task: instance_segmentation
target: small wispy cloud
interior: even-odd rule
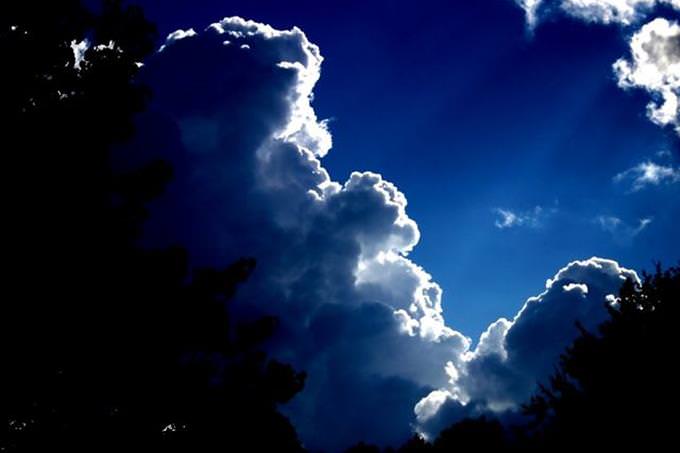
[[[603,215],[598,217],[594,220],[601,228],[605,232],[610,233],[615,241],[620,244],[627,245],[637,236],[651,224],[653,220],[652,218],[642,218],[638,220],[636,224],[630,224],[618,217],[614,216],[607,216]]]
[[[537,11],[543,0],[515,0],[518,6],[519,6],[524,10],[525,14],[526,22],[530,29],[534,28],[537,22]]]
[[[558,211],[556,207],[547,209],[540,206],[537,206],[530,211],[513,211],[509,209],[500,208],[496,208],[492,211],[498,216],[494,223],[495,226],[500,229],[506,229],[516,227],[538,228],[542,226],[545,219]]]
[[[671,184],[680,182],[680,168],[675,168],[672,166],[661,165],[650,161],[645,161],[627,170],[616,175],[613,179],[618,183],[628,181],[631,183],[631,191],[636,192],[648,186],[658,186],[664,184]]]

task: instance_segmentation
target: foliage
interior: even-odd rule
[[[680,268],[672,267],[664,271],[658,265],[654,274],[644,274],[641,285],[628,280],[623,286],[617,303],[608,307],[610,318],[600,326],[598,334],[585,331],[580,325],[581,334],[562,356],[558,369],[547,386],[525,406],[526,411],[535,418],[534,435],[535,449],[565,449],[585,445],[595,448],[642,448],[646,451],[662,450],[673,438],[673,422],[666,412],[677,403],[675,388],[677,383],[674,358],[677,354],[673,335],[680,299]]]
[[[173,173],[167,162],[149,162],[127,172],[113,166],[116,146],[134,134],[134,114],[143,110],[151,92],[135,80],[141,60],[156,47],[156,32],[137,7],[123,7],[120,1],[106,1],[99,15],[88,12],[77,0],[53,2],[10,1],[0,6],[0,52],[4,62],[1,77],[4,95],[0,108],[6,176],[3,180],[7,264],[0,325],[3,371],[0,386],[0,450],[5,451],[127,451],[138,448],[156,451],[273,451],[301,451],[294,429],[276,408],[301,390],[305,376],[289,366],[267,358],[260,346],[276,327],[275,319],[266,318],[242,325],[229,317],[228,302],[239,284],[253,271],[254,261],[246,258],[224,269],[190,269],[185,251],[181,247],[148,251],[137,244],[148,202],[160,194]],[[82,60],[73,51],[80,42]]]

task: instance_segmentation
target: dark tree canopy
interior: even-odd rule
[[[442,431],[434,442],[434,446],[433,450],[437,452],[468,451],[479,449],[481,451],[492,451],[496,452],[501,451],[505,448],[507,440],[504,429],[499,421],[481,417],[477,419],[466,419]]]
[[[149,201],[160,194],[173,173],[168,163],[151,161],[131,172],[119,173],[111,167],[115,146],[134,134],[134,115],[143,109],[151,92],[135,80],[140,61],[157,46],[155,30],[137,7],[123,7],[120,1],[106,1],[99,14],[91,14],[77,0],[52,2],[6,1],[0,8],[0,54],[4,62],[0,75],[4,94],[0,109],[5,173],[3,207],[7,245],[0,319],[2,370],[0,385],[0,450],[7,451],[298,451],[302,449],[291,425],[276,407],[292,398],[303,386],[305,375],[264,355],[260,346],[276,327],[276,320],[268,317],[245,325],[229,318],[228,303],[236,288],[253,271],[254,261],[246,258],[224,269],[191,269],[182,246],[163,250],[145,250],[136,243]],[[75,56],[73,46],[87,40],[82,59]]]
[[[526,407],[527,412],[535,417],[536,423],[533,432],[535,450],[570,450],[578,447],[597,448],[608,450],[638,448],[642,451],[664,451],[675,441],[675,418],[672,414],[677,406],[677,341],[674,337],[680,299],[680,267],[672,267],[664,271],[658,265],[654,274],[644,274],[641,285],[628,280],[622,288],[616,306],[607,306],[611,317],[601,325],[597,333],[588,332],[581,328],[581,334],[569,349],[562,355],[558,370],[549,383]]]

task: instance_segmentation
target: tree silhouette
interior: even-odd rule
[[[442,431],[434,442],[433,452],[444,452],[480,450],[481,451],[505,451],[507,444],[506,436],[503,427],[499,421],[482,416],[475,419],[465,419]]]
[[[432,451],[431,446],[424,438],[419,435],[415,435],[410,439],[397,450],[398,453],[424,453]]]
[[[128,451],[139,448],[155,451],[301,451],[301,446],[290,423],[276,409],[302,389],[305,375],[266,357],[260,346],[276,327],[276,320],[267,317],[244,325],[229,317],[228,302],[238,286],[253,271],[254,261],[246,258],[224,269],[190,269],[184,249],[146,250],[136,244],[149,201],[160,194],[173,172],[168,164],[159,160],[124,172],[112,165],[115,148],[134,133],[133,115],[144,108],[150,92],[135,80],[142,59],[156,47],[156,32],[137,7],[123,7],[120,1],[105,1],[100,14],[91,14],[76,0],[53,2],[9,1],[0,6],[0,54],[5,62],[0,75],[4,94],[0,109],[5,167],[3,205],[7,243],[4,293],[0,318],[2,373],[0,386],[0,450],[4,451]]]
[[[483,416],[476,418],[467,418],[460,421],[443,430],[432,442],[428,442],[419,435],[415,435],[396,450],[389,448],[383,450],[384,453],[446,453],[460,451],[492,451],[496,452],[511,451],[514,445],[501,424],[498,420]],[[380,449],[376,446],[360,443],[345,451],[348,453],[380,453]]]
[[[664,271],[658,265],[654,274],[644,273],[641,285],[628,280],[623,286],[617,304],[607,307],[611,317],[599,327],[599,333],[591,333],[579,326],[581,334],[569,349],[562,355],[557,372],[524,409],[535,418],[531,448],[541,451],[572,449],[578,447],[600,448],[610,451],[620,448],[639,448],[643,451],[666,451],[675,439],[675,420],[668,412],[675,409],[677,401],[676,342],[673,336],[680,300],[680,268],[672,267]]]
[[[365,442],[361,442],[346,450],[346,453],[380,453],[380,448],[374,445],[363,443]]]

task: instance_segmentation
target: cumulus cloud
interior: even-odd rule
[[[397,187],[375,172],[353,172],[346,182],[333,181],[320,160],[330,149],[333,141],[326,122],[317,118],[311,102],[323,59],[319,50],[298,28],[284,31],[233,16],[205,27],[171,33],[157,54],[145,62],[142,76],[155,93],[149,110],[139,118],[139,135],[118,165],[130,165],[156,154],[173,162],[176,174],[165,195],[151,205],[144,241],[149,246],[186,243],[195,265],[223,265],[243,255],[256,257],[259,266],[233,303],[233,309],[243,317],[269,313],[280,317],[281,327],[270,352],[309,374],[305,390],[286,409],[308,447],[335,450],[361,440],[383,444],[399,444],[412,433],[413,407],[423,395],[447,382],[445,363],[469,349],[470,339],[445,325],[441,302],[442,291],[429,274],[407,257],[421,237],[416,223],[406,214],[407,200]]]
[[[551,208],[547,209],[540,206],[537,206],[531,210],[519,212],[501,208],[497,208],[493,210],[498,216],[494,223],[497,228],[502,229],[517,227],[540,228],[546,219],[557,212],[557,208]]]
[[[614,177],[614,182],[630,182],[632,191],[635,192],[649,186],[658,186],[664,184],[671,184],[680,182],[680,168],[675,168],[672,166],[661,165],[650,161],[645,161],[625,171],[618,174]]]
[[[653,99],[647,106],[647,114],[651,121],[661,126],[673,126],[680,136],[680,24],[662,18],[658,18],[646,24],[630,38],[630,59],[620,59],[615,62],[613,67],[617,77],[619,86],[625,89],[636,88],[643,89],[650,93]]]
[[[513,407],[552,364],[558,349],[573,337],[572,321],[585,312],[588,326],[600,318],[603,294],[615,293],[625,271],[612,262],[596,259],[572,264],[560,272],[542,295],[530,300],[514,320],[496,320],[483,335],[473,351],[470,339],[447,325],[443,316],[441,287],[408,256],[421,238],[417,225],[407,214],[407,200],[397,187],[375,172],[353,172],[344,183],[333,180],[320,160],[331,150],[332,138],[326,122],[317,118],[312,106],[313,88],[320,76],[322,54],[300,29],[282,30],[233,16],[199,29],[171,33],[160,51],[146,61],[141,76],[155,94],[149,109],[138,118],[138,137],[118,155],[117,166],[130,167],[156,156],[172,161],[176,174],[165,194],[151,205],[143,242],[150,246],[185,244],[195,265],[224,265],[244,255],[257,258],[257,270],[232,301],[234,313],[244,318],[270,314],[280,317],[280,329],[270,345],[270,353],[309,373],[305,389],[285,409],[309,448],[335,451],[359,441],[396,445],[410,436],[415,422],[432,430],[435,422],[448,423],[461,415]]]
[[[657,6],[661,5],[665,5],[680,9],[680,0],[563,0],[560,7],[568,14],[574,17],[587,21],[605,23],[603,24],[615,23],[623,25],[629,25],[644,18],[648,14]]]
[[[490,325],[481,336],[476,348],[465,354],[449,384],[432,392],[418,403],[415,409],[420,431],[427,435],[434,435],[440,429],[454,420],[488,411],[509,415],[536,390],[538,381],[544,381],[551,373],[559,355],[578,333],[574,323],[579,322],[587,329],[593,331],[607,316],[605,304],[609,303],[626,279],[639,280],[635,272],[621,267],[614,261],[597,258],[582,261],[575,261],[563,268],[552,278],[547,280],[545,291],[537,296],[529,298],[512,320],[502,318]]]
[[[680,10],[680,0],[515,0],[516,4],[524,10],[527,22],[530,27],[535,26],[539,19],[539,11],[545,11],[548,15],[556,10],[574,18],[588,22],[628,26],[646,18],[658,6],[665,6]]]
[[[619,86],[624,89],[642,89],[648,92],[652,99],[647,106],[647,115],[651,121],[660,126],[671,126],[680,137],[680,24],[660,17],[650,21],[633,34],[629,41],[630,57],[617,60],[612,66]],[[528,27],[532,30],[537,24],[542,11],[548,16],[557,11],[579,20],[592,23],[613,24],[625,27],[636,25],[652,16],[658,6],[663,6],[680,11],[680,0],[515,0],[516,4],[524,10]]]

